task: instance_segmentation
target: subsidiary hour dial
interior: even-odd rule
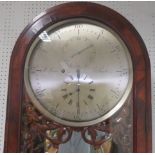
[[[104,25],[92,20],[84,19],[77,19],[67,20],[51,26],[41,33],[35,41],[29,51],[26,61],[24,78],[27,90],[30,97],[37,108],[48,117],[55,121],[65,125],[76,126],[83,126],[95,124],[108,118],[114,114],[123,104],[130,92],[132,83],[132,66],[130,57],[127,48],[118,35]]]

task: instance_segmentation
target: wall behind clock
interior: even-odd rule
[[[9,65],[10,58],[12,50],[16,40],[20,33],[27,24],[37,15],[44,10],[48,8],[65,2],[53,2],[55,1],[47,2],[26,2],[0,2],[0,152],[3,152],[4,143],[5,121],[6,112],[7,94],[8,81]],[[145,43],[148,50],[151,62],[152,76],[152,99],[153,107],[152,105],[153,121],[153,152],[155,152],[155,8],[155,2],[120,2],[114,1],[116,2],[96,2],[114,9],[126,17],[136,28],[144,40]]]

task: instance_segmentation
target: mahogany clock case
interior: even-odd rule
[[[150,63],[146,47],[142,39],[131,23],[122,16],[113,10],[104,6],[93,3],[87,2],[72,2],[59,5],[49,9],[38,16],[25,28],[18,38],[13,50],[10,62],[9,79],[8,93],[7,114],[6,119],[5,142],[4,152],[21,152],[21,135],[23,128],[22,129],[23,124],[22,120],[23,114],[23,107],[24,103],[28,103],[31,101],[27,95],[24,85],[24,67],[27,54],[28,50],[32,43],[39,33],[52,24],[65,20],[75,18],[84,18],[94,20],[98,22],[102,23],[106,25],[110,28],[117,33],[124,42],[129,50],[132,59],[133,71],[133,84],[132,91],[130,96],[131,100],[130,104],[133,108],[133,114],[132,118],[133,122],[133,152],[152,152],[152,141],[151,106],[151,82]]]

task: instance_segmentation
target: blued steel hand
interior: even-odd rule
[[[79,97],[80,87],[80,81],[79,83],[80,75],[80,70],[78,68],[77,73],[77,77],[78,81],[77,86],[78,98],[77,103],[76,107],[77,105],[77,115],[81,114],[80,113],[80,108],[79,99],[80,95]]]
[[[93,45],[92,44],[80,50],[71,56],[71,58],[75,57],[75,56],[80,54],[84,52],[88,49],[92,47]]]

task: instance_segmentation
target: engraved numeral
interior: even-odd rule
[[[63,97],[65,100],[68,96],[68,94],[65,94]]]
[[[92,95],[88,95],[88,98],[91,100],[93,100],[93,96]]]
[[[67,89],[63,88],[65,89],[61,89],[61,91],[67,91]]]
[[[68,103],[70,106],[72,104],[72,100],[70,99]]]
[[[82,28],[84,26],[82,25],[75,25],[75,28]]]
[[[90,89],[90,91],[95,91],[95,89]]]

